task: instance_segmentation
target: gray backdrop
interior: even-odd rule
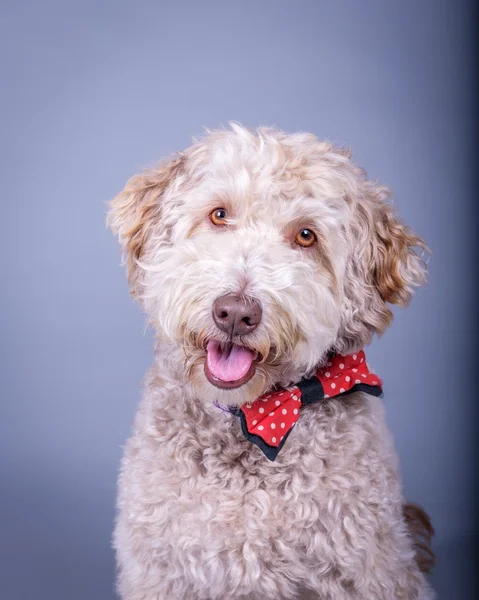
[[[472,387],[475,370],[472,239],[474,235],[472,183],[473,103],[472,3],[462,1],[301,1],[285,0],[169,2],[165,1],[3,1],[0,37],[3,61],[1,76],[2,161],[1,209],[0,504],[0,600],[108,600],[113,598],[114,560],[110,546],[116,478],[122,444],[129,433],[143,375],[151,359],[151,340],[139,309],[129,297],[116,243],[105,227],[106,201],[118,192],[130,175],[164,155],[187,145],[202,129],[237,120],[249,126],[272,124],[289,131],[307,130],[353,147],[357,162],[394,190],[396,202],[406,221],[425,237],[433,250],[429,286],[418,293],[409,311],[399,312],[392,329],[369,349],[370,362],[385,380],[388,417],[400,455],[407,497],[426,506],[437,530],[435,545],[439,561],[433,580],[443,599],[473,599],[474,554],[476,530],[474,469],[477,414]]]

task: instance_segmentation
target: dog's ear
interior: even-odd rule
[[[426,275],[426,264],[422,257],[428,250],[423,240],[404,225],[389,201],[390,193],[388,189],[366,179],[360,169],[353,169],[355,182],[349,187],[350,194],[354,189],[354,197],[349,197],[352,215],[350,235],[351,251],[349,262],[346,269],[345,290],[347,308],[345,312],[339,343],[342,352],[369,343],[374,333],[381,335],[390,323],[393,317],[390,305],[408,306],[414,288],[424,283]]]
[[[389,195],[389,191],[375,187],[373,197],[369,199],[370,207],[360,205],[359,210],[370,211],[371,224],[369,242],[366,248],[366,257],[373,284],[384,302],[404,307],[408,305],[411,298],[413,288],[425,282],[425,264],[421,255],[427,248],[423,240],[402,223],[399,217],[388,203],[385,194]]]
[[[161,228],[161,221],[165,194],[172,183],[178,176],[181,171],[184,160],[183,155],[176,155],[162,162],[157,166],[131,178],[126,185],[123,191],[110,202],[107,222],[113,232],[119,239],[127,269],[128,278],[133,296],[137,296],[139,292],[140,269],[139,265],[153,237],[160,243],[166,241],[161,239],[168,235],[169,231],[167,227]]]

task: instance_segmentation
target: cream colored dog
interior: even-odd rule
[[[118,516],[114,538],[119,568],[119,593],[126,600],[288,600],[299,597],[301,589],[321,600],[427,600],[434,596],[417,563],[418,548],[408,530],[396,458],[380,398],[360,386],[338,396],[301,406],[301,415],[288,434],[260,441],[262,427],[237,417],[258,405],[265,392],[290,395],[299,381],[313,381],[318,368],[326,369],[332,356],[355,356],[377,334],[382,334],[393,318],[388,303],[407,305],[413,288],[424,280],[424,264],[415,250],[425,245],[402,224],[386,201],[389,190],[372,182],[350,161],[350,153],[305,133],[290,135],[266,127],[253,132],[234,124],[229,131],[216,131],[153,169],[134,177],[112,202],[109,223],[122,244],[132,293],[140,302],[157,334],[154,362],[146,378],[144,394],[123,459],[119,484]],[[270,461],[264,452],[272,448],[277,457]]]

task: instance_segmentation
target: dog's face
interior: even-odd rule
[[[182,348],[185,359],[185,375],[191,380],[199,398],[238,404],[252,400],[276,384],[286,385],[309,373],[332,352],[348,353],[368,343],[374,333],[381,334],[392,318],[388,303],[407,304],[413,286],[422,282],[425,267],[414,249],[425,245],[402,225],[385,201],[389,191],[366,180],[361,170],[352,165],[349,154],[306,134],[289,135],[266,128],[253,133],[235,125],[230,131],[217,131],[156,168],[133,178],[112,203],[109,221],[124,247],[133,294],[138,297],[160,337]]]

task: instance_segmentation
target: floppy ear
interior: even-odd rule
[[[373,213],[373,225],[370,241],[370,254],[368,258],[370,262],[372,280],[384,302],[404,307],[408,305],[411,299],[413,288],[425,282],[425,264],[419,252],[427,250],[423,240],[402,223],[391,207],[381,200],[377,204]]]
[[[423,240],[404,225],[389,202],[390,192],[387,188],[366,180],[362,171],[354,169],[355,183],[348,188],[354,190],[354,198],[350,198],[352,217],[349,234],[350,242],[350,257],[346,268],[344,292],[346,309],[343,314],[342,328],[338,340],[338,350],[345,351],[357,348],[370,342],[374,333],[381,335],[390,323],[393,316],[390,305],[408,306],[414,287],[424,283],[426,276],[426,264],[421,256],[429,250]]]
[[[118,238],[121,244],[123,256],[127,266],[127,272],[132,294],[138,297],[141,281],[141,269],[139,265],[153,238],[159,242],[165,242],[170,230],[161,223],[163,208],[164,196],[172,182],[180,172],[184,161],[183,156],[177,155],[161,163],[156,167],[131,178],[126,185],[123,191],[110,202],[107,223]]]

